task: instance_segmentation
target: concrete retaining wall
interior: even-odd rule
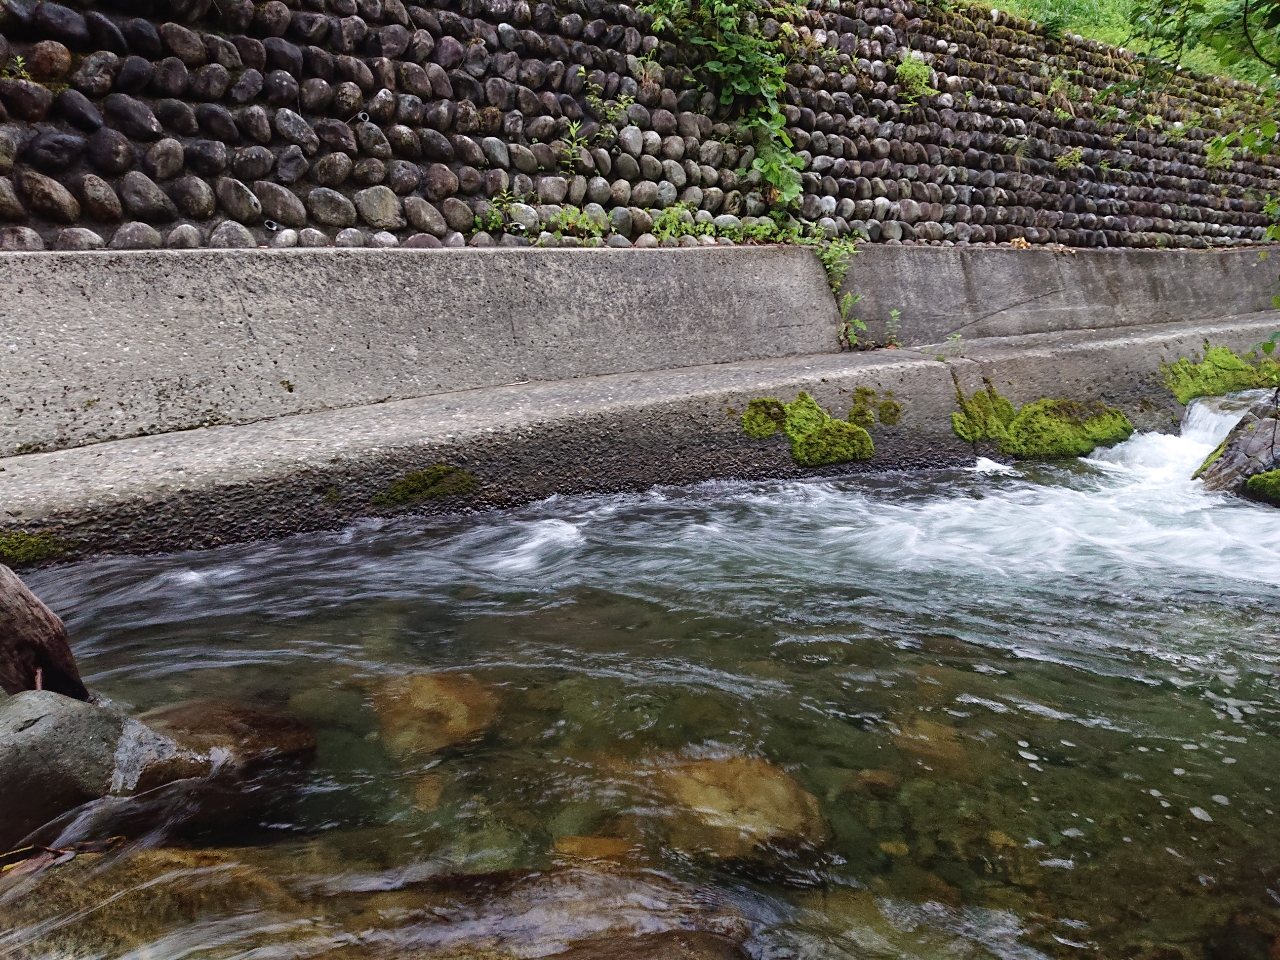
[[[900,312],[897,340],[904,345],[939,343],[956,332],[968,339],[1211,319],[1272,309],[1272,296],[1280,293],[1280,258],[1271,261],[1266,251],[1240,249],[1229,251],[1079,250],[937,247],[897,248],[868,245],[854,258],[843,290],[862,295],[853,312],[868,324],[868,337],[883,343],[892,309]]]
[[[810,250],[777,246],[666,250],[316,250],[5,254],[0,271],[0,456],[216,424],[227,424],[531,380],[550,380],[834,351],[837,312],[821,266]]]

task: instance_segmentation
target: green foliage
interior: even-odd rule
[[[1173,364],[1161,364],[1160,368],[1163,382],[1181,404],[1186,404],[1198,397],[1223,395],[1228,393],[1255,388],[1280,386],[1280,362],[1266,355],[1256,363],[1250,362],[1251,354],[1242,357],[1226,347],[1209,347],[1207,343],[1203,360],[1197,364],[1186,358],[1181,358]]]
[[[24,58],[20,56],[14,56],[4,70],[0,72],[0,77],[18,80],[30,81],[31,77],[27,70]]]
[[[1077,168],[1083,165],[1083,148],[1078,146],[1063,152],[1056,157],[1054,161],[1055,165],[1061,170],[1072,169]]]
[[[1245,485],[1245,493],[1250,497],[1280,507],[1280,470],[1273,470],[1267,472],[1256,474],[1248,479]]]
[[[755,439],[765,439],[781,429],[791,442],[793,458],[802,466],[824,466],[872,458],[874,451],[873,441],[865,428],[856,424],[831,418],[807,393],[801,392],[793,403],[784,404],[772,397],[752,400],[742,418],[743,429]]]
[[[21,531],[17,531],[0,536],[0,562],[11,567],[24,567],[52,561],[65,555],[69,551],[66,542],[50,533],[33,534]]]
[[[590,241],[601,239],[606,225],[598,219],[590,217],[586,212],[577,207],[567,205],[562,207],[552,220],[548,223],[548,230],[558,239],[568,236]]]
[[[695,218],[697,208],[687,202],[679,202],[662,209],[655,218],[650,232],[660,241],[674,238],[678,239],[684,236],[715,236],[718,232],[712,222],[698,223]]]
[[[774,207],[788,208],[798,201],[803,191],[801,173],[804,161],[791,150],[792,142],[786,132],[784,117],[778,112],[775,104],[766,115],[755,118],[751,124],[755,137],[756,155],[752,163],[752,169],[760,173],[763,187],[762,195],[767,203]]]
[[[1127,439],[1135,430],[1127,417],[1119,410],[1096,401],[1088,405],[1068,400],[1043,399],[1024,406],[1008,424],[999,445],[1000,452],[1019,459],[1076,457],[1086,455],[1100,445],[1110,445]]]
[[[607,101],[603,99],[603,88],[598,84],[590,82],[587,85],[587,101],[592,113],[602,125],[616,128],[625,121],[628,108],[634,104],[634,97],[627,95],[620,96],[615,100]]]
[[[1234,158],[1234,152],[1229,142],[1230,138],[1222,135],[1205,141],[1205,167],[1212,169],[1219,169],[1228,167]]]
[[[373,504],[380,507],[403,506],[428,500],[471,493],[478,487],[478,480],[472,473],[444,464],[437,464],[424,471],[411,472],[396,482],[384,493],[380,493],[373,498]]]
[[[1280,342],[1280,331],[1274,331],[1266,340],[1254,345],[1251,349],[1251,353],[1256,353],[1260,352],[1267,357],[1271,356]],[[1275,306],[1275,301],[1280,298],[1273,298],[1273,306]]]
[[[894,346],[899,345],[900,329],[900,320],[901,314],[899,310],[895,309],[891,309],[889,315],[889,319],[886,324],[885,330],[887,343]]]
[[[957,381],[956,386],[957,402],[962,410],[952,414],[953,431],[965,442],[974,443],[982,441],[999,441],[1003,439],[1009,424],[1016,414],[1012,403],[998,393],[989,379],[984,378],[986,389],[976,391],[972,398],[966,400]]]
[[[875,423],[874,407],[877,397],[876,391],[866,387],[858,387],[855,391],[855,399],[848,418],[849,422],[869,430]]]
[[[481,230],[491,233],[506,232],[510,223],[510,211],[513,204],[517,202],[517,198],[508,190],[505,189],[488,201],[487,208],[476,217],[476,226]]]
[[[924,60],[912,55],[909,51],[904,49],[901,61],[896,68],[896,82],[900,89],[899,98],[909,106],[914,106],[923,95],[935,95],[939,92],[929,84],[931,68]]]

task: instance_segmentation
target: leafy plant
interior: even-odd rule
[[[590,145],[587,139],[581,135],[581,121],[569,121],[563,143],[563,147],[559,156],[562,170],[566,176],[571,177],[577,173],[576,165],[580,158],[581,151]]]
[[[548,224],[548,230],[558,239],[568,236],[586,240],[595,240],[603,236],[604,224],[586,214],[582,209],[567,204],[562,208]]]
[[[5,77],[11,79],[29,81],[31,80],[24,58],[20,56],[14,56],[8,65],[0,74]]]
[[[1225,136],[1220,136],[1205,141],[1205,166],[1211,169],[1228,167],[1234,158],[1234,151],[1230,145],[1229,138]]]
[[[696,209],[692,204],[685,202],[678,202],[663,209],[655,218],[650,232],[660,241],[671,239],[678,239],[684,236],[706,236],[715,235],[717,231],[712,223],[697,223],[694,217]]]
[[[598,119],[602,126],[610,126],[616,128],[625,121],[628,108],[634,104],[634,97],[629,95],[619,96],[616,100],[604,101],[603,96],[603,88],[597,83],[587,83],[587,102],[594,116]]]
[[[1062,170],[1077,168],[1083,165],[1083,148],[1078,146],[1065,151],[1055,158],[1055,165]]]
[[[923,95],[935,95],[939,92],[929,84],[931,68],[925,61],[912,55],[909,50],[904,49],[902,59],[896,69],[896,82],[899,87],[899,98],[909,106],[914,106]]]
[[[804,191],[800,173],[803,167],[803,160],[792,151],[792,141],[786,132],[782,115],[775,111],[771,116],[758,119],[752,124],[756,139],[756,155],[752,162],[752,169],[759,172],[764,186],[762,193],[766,202],[772,206],[785,208],[795,203]]]
[[[886,323],[886,339],[888,344],[894,346],[899,345],[900,325],[900,318],[901,314],[899,310],[895,308],[890,310],[889,319]]]

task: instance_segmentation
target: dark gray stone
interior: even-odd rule
[[[291,184],[301,179],[307,172],[310,165],[301,148],[296,145],[292,145],[284,150],[279,156],[276,166],[276,176],[282,183]]]
[[[1225,440],[1216,458],[1199,473],[1206,489],[1242,493],[1248,479],[1257,474],[1280,469],[1280,413],[1271,395],[1253,404]]]
[[[356,193],[353,200],[360,218],[371,227],[381,230],[392,230],[404,228],[406,222],[402,213],[400,198],[387,186],[377,185]]]
[[[223,98],[229,88],[231,80],[230,73],[222,64],[212,63],[199,68],[191,78],[190,95],[194,99],[207,102],[214,102]]]
[[[190,106],[181,101],[173,99],[165,99],[157,102],[155,112],[163,126],[174,133],[184,136],[195,136],[199,131],[199,124],[195,113]]]
[[[300,101],[304,112],[310,114],[319,114],[325,112],[333,101],[334,93],[332,86],[323,79],[314,77],[304,81],[300,88]]]
[[[260,204],[262,214],[266,219],[274,221],[282,226],[300,229],[306,226],[307,216],[305,205],[293,192],[273,182],[260,180],[254,183],[253,191]]]
[[[321,187],[311,191],[307,198],[306,205],[311,217],[318,222],[327,226],[338,227],[351,227],[357,220],[357,211],[351,201],[333,189]]]
[[[121,31],[131,52],[152,61],[163,56],[163,45],[156,29],[150,21],[139,18],[126,21],[122,26]]]
[[[177,181],[171,188],[172,201],[185,216],[192,219],[206,219],[214,214],[216,207],[216,199],[213,189],[202,179],[192,176],[188,176]]]
[[[110,175],[120,175],[133,168],[136,162],[135,148],[131,141],[119,131],[104,127],[93,134],[87,141],[87,158],[94,168]]]
[[[298,246],[304,248],[317,248],[330,246],[329,237],[323,232],[314,228],[307,228],[299,231],[298,242]]]
[[[301,116],[292,110],[282,107],[275,112],[273,124],[275,131],[286,140],[299,146],[309,155],[313,155],[319,148],[319,139],[314,131]]]
[[[314,131],[322,142],[334,150],[354,155],[358,152],[355,136],[348,124],[336,119],[325,119],[317,122]]]
[[[229,97],[233,103],[242,104],[249,102],[260,94],[264,85],[264,78],[260,72],[253,69],[248,69],[241,74],[229,91]]]
[[[156,94],[163,97],[182,97],[188,88],[189,76],[188,68],[182,60],[176,57],[168,57],[156,64],[154,74],[151,85]]]
[[[88,132],[95,131],[103,126],[103,118],[97,109],[87,97],[78,90],[68,89],[59,94],[56,102],[60,113],[71,125]]]
[[[24,226],[0,227],[0,251],[15,252],[38,252],[46,249],[45,244],[40,234],[33,229]]]
[[[426,159],[446,164],[452,162],[455,158],[454,149],[448,138],[442,133],[436,130],[428,128],[424,128],[419,131],[419,140],[423,155]]]
[[[150,223],[160,223],[169,222],[177,218],[178,211],[173,202],[151,179],[137,171],[129,171],[120,184],[120,196],[125,211],[136,219]]]
[[[116,230],[108,244],[108,248],[114,250],[137,250],[158,249],[162,243],[161,234],[149,224],[135,221],[124,224]]]
[[[121,60],[115,53],[103,50],[95,53],[85,58],[70,79],[70,84],[75,90],[92,97],[99,98],[110,92],[121,67]]]
[[[196,140],[187,144],[184,149],[185,165],[197,173],[206,176],[215,176],[223,172],[229,164],[229,153],[226,145],[218,140]]]
[[[32,25],[35,31],[41,38],[57,40],[73,50],[84,50],[90,47],[92,40],[88,26],[83,15],[69,8],[46,0],[37,7],[33,18]]]
[[[53,103],[53,94],[43,86],[34,82],[14,79],[0,79],[0,104],[16,119],[35,123],[44,120],[48,115]]]
[[[351,248],[358,247],[362,247],[366,245],[366,239],[364,233],[358,229],[353,227],[341,230],[335,238],[335,246]]]
[[[113,93],[107,97],[104,104],[107,117],[124,133],[134,139],[152,141],[160,138],[163,134],[163,128],[151,109],[139,100],[125,94]]]
[[[180,224],[167,235],[164,241],[165,249],[197,249],[203,244],[199,229],[190,224]]]
[[[28,209],[56,221],[67,223],[74,223],[80,217],[80,206],[72,194],[56,180],[31,170],[20,169],[15,176],[16,185],[25,202]]]
[[[433,201],[441,201],[454,195],[459,190],[459,181],[457,175],[448,167],[440,163],[432,163],[426,169],[422,189],[427,198]]]
[[[218,104],[204,103],[197,107],[195,113],[199,127],[211,138],[224,143],[237,143],[240,139],[240,130],[233,116],[226,108]]]
[[[106,243],[99,234],[92,230],[81,227],[72,227],[60,231],[55,241],[53,249],[60,251],[83,251],[103,249]]]
[[[284,107],[297,104],[299,97],[299,86],[297,81],[291,73],[278,69],[270,72],[265,79],[262,90],[264,96],[273,107]]]
[[[0,790],[0,848],[13,849],[30,832],[70,810],[108,794],[115,767],[115,752],[123,726],[123,719],[99,707],[48,691],[26,691],[0,702],[0,776],[6,784],[21,784],[21,789]]]
[[[463,201],[455,197],[450,197],[441,202],[441,211],[447,223],[454,231],[468,231],[474,228],[475,222],[475,215],[471,208]]]
[[[209,63],[219,63],[233,73],[244,70],[243,61],[235,45],[224,38],[211,34],[205,34],[202,38]]]
[[[260,180],[269,174],[275,165],[275,157],[268,148],[258,145],[237,149],[232,162],[232,168],[237,178],[247,182]]]
[[[380,127],[371,122],[364,121],[357,124],[355,128],[356,139],[361,152],[369,156],[382,160],[390,160],[393,155],[390,143]]]
[[[448,225],[443,216],[437,208],[420,197],[410,196],[403,199],[403,210],[410,224],[416,229],[437,238],[443,237],[448,231]]]
[[[157,32],[165,48],[188,68],[197,68],[207,64],[208,56],[203,39],[193,31],[176,23],[165,23],[159,27]]]
[[[122,31],[108,17],[97,11],[91,11],[84,14],[92,46],[100,51],[110,52],[122,57],[128,53],[128,45]]]
[[[273,138],[270,113],[263,107],[258,105],[252,105],[241,110],[236,118],[237,127],[250,139],[257,143],[265,145],[270,143]]]
[[[223,177],[216,182],[215,193],[220,207],[234,220],[247,225],[256,224],[262,219],[262,207],[256,195],[242,182],[233,178]]]
[[[273,71],[278,70],[283,71],[296,78],[302,77],[304,61],[301,49],[283,38],[277,37],[268,37],[263,42],[267,57],[267,65]]]
[[[336,187],[345,182],[352,172],[353,163],[350,157],[344,153],[333,153],[322,158],[316,165],[315,178],[317,183],[326,187]]]
[[[242,35],[238,35],[231,38],[231,42],[236,48],[246,69],[255,69],[262,73],[266,68],[266,55],[265,48],[260,40]]]
[[[75,134],[51,132],[43,132],[34,137],[27,145],[23,152],[23,160],[45,173],[56,173],[65,170],[77,162],[86,149],[87,144],[85,138]]]
[[[18,196],[12,181],[8,178],[0,177],[0,220],[20,223],[27,219],[27,213]]]
[[[421,170],[416,164],[403,160],[395,160],[388,164],[386,183],[392,191],[401,196],[408,194],[417,189],[421,181]]]
[[[149,60],[136,55],[127,57],[118,67],[115,73],[114,87],[117,91],[130,94],[140,93],[149,87],[155,75],[155,65]]]
[[[374,158],[364,158],[357,162],[353,169],[353,176],[357,183],[364,186],[368,186],[381,183],[386,179],[387,165],[381,160]]]

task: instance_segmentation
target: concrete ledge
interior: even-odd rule
[[[550,380],[824,352],[835,349],[838,315],[821,266],[810,250],[790,246],[645,250],[497,249],[431,250],[227,250],[6,254],[0,272],[0,456],[218,424],[228,424],[530,380]]]
[[[853,312],[869,324],[868,336],[883,343],[891,310],[900,311],[899,343],[911,345],[940,342],[958,332],[965,340],[1067,330],[1102,329],[1159,323],[1205,320],[1269,310],[1272,296],[1280,293],[1280,257],[1270,261],[1267,250],[1237,250],[1029,249],[965,247],[892,247],[869,244],[854,256],[844,290],[862,295]]]
[[[975,453],[950,430],[957,381],[968,392],[987,376],[1019,403],[1048,395],[1119,404],[1142,429],[1173,429],[1181,409],[1159,382],[1158,364],[1195,353],[1206,339],[1241,350],[1280,325],[1280,314],[1268,313],[1201,324],[1148,326],[1117,332],[1072,332],[966,344],[963,356],[940,361],[929,351],[902,350],[822,355],[499,387],[115,442],[0,460],[0,497],[9,531],[53,532],[76,554],[194,548],[342,526],[362,517],[390,514],[373,505],[374,497],[408,472],[443,462],[472,471],[481,483],[475,494],[417,505],[411,512],[434,513],[508,506],[554,494],[613,492],[720,478],[802,477],[970,463]],[[873,428],[877,454],[870,462],[812,471],[795,465],[783,437],[754,442],[740,429],[739,414],[754,396],[789,398],[806,389],[835,415],[846,416],[857,387],[893,392],[904,410],[899,426]]]

